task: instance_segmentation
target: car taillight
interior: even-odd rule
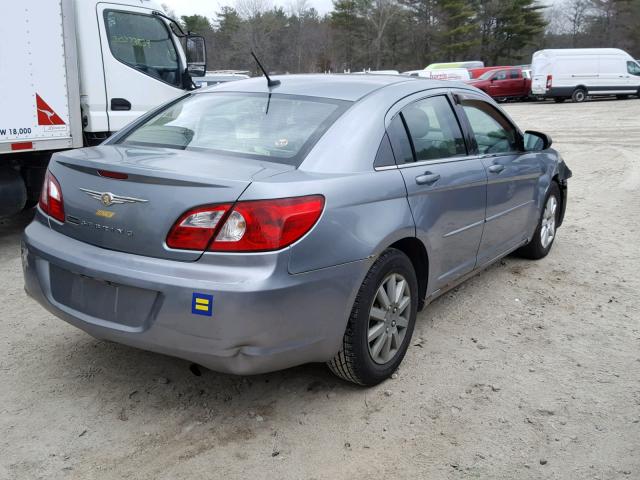
[[[252,201],[241,201],[233,205],[203,206],[185,213],[176,223],[167,237],[167,245],[172,248],[235,252],[250,252],[278,250],[292,244],[303,236],[314,226],[321,214],[324,207],[324,198],[321,194],[301,197]]]
[[[43,212],[61,222],[65,221],[64,203],[61,188],[59,183],[53,174],[48,170],[47,170],[39,201],[39,206]]]
[[[548,75],[547,77],[546,86],[547,89],[551,89],[552,87],[552,79],[553,79],[552,75]]]
[[[225,205],[204,206],[193,209],[183,214],[173,226],[167,238],[166,243],[171,248],[193,250],[205,250],[218,228],[221,220],[232,206],[230,203]]]

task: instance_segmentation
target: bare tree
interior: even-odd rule
[[[566,10],[565,16],[568,20],[572,42],[572,47],[576,48],[578,37],[584,33],[587,27],[590,13],[593,6],[591,0],[569,0],[568,4],[565,6]]]
[[[252,19],[268,11],[272,8],[272,4],[271,0],[236,0],[236,4],[235,9],[242,18],[246,20],[248,19]]]
[[[367,21],[373,28],[373,35],[374,61],[376,69],[380,69],[382,59],[383,43],[385,32],[391,20],[399,11],[399,6],[396,0],[370,0],[364,4],[363,13]]]

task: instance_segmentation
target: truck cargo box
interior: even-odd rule
[[[0,44],[0,143],[0,154],[39,150],[53,150],[82,147],[82,129],[73,6],[69,0],[57,1],[22,0],[14,2],[3,2],[3,40]]]

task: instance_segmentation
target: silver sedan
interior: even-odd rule
[[[375,385],[391,375],[401,362],[410,343],[418,311],[436,297],[512,251],[534,260],[546,256],[553,245],[566,208],[569,171],[546,134],[521,131],[498,105],[480,91],[463,84],[397,76],[281,76],[279,85],[255,78],[195,91],[150,113],[97,147],[55,154],[50,164],[36,217],[23,236],[23,257],[26,291],[52,313],[96,337],[184,358],[215,370],[243,374],[266,372],[309,362],[326,362],[339,377],[364,385]]]

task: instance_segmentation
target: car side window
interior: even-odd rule
[[[387,130],[388,135],[396,162],[399,165],[415,162],[410,142],[402,117],[398,114],[392,120]]]
[[[636,62],[628,61],[627,64],[628,73],[632,74],[630,75],[640,76],[640,66]]]
[[[390,141],[387,134],[385,133],[380,144],[374,163],[374,168],[378,168],[391,166],[395,166],[395,160],[393,152]]]
[[[457,156],[465,156],[467,152],[461,129],[449,102],[445,96],[436,96],[414,102],[403,109],[401,113],[403,117],[412,141],[417,161],[423,161],[447,158]]]
[[[505,71],[503,70],[496,73],[493,78],[496,80],[506,80],[507,78],[507,71]]]
[[[514,152],[518,150],[518,132],[512,124],[490,104],[481,100],[471,99],[464,99],[461,103],[470,125],[480,154],[488,154]]]
[[[510,78],[512,79],[516,79],[520,78],[520,72],[517,70],[511,70],[510,73]]]

